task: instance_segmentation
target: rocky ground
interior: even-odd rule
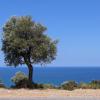
[[[16,90],[8,89],[0,89],[0,100],[100,100],[100,89],[95,90],[91,89],[79,89],[71,91],[63,90],[52,89],[40,90],[36,90],[20,89],[14,89]]]

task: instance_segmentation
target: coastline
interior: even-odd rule
[[[34,77],[33,79],[35,83],[51,84],[59,86],[59,85],[68,80],[73,80],[79,83],[82,82],[88,83],[89,82],[93,80],[98,80],[100,79],[99,75],[100,77],[100,69],[99,67],[97,68],[98,67],[94,68],[96,67],[90,68],[86,68],[88,67],[84,68],[83,67],[81,68],[70,68],[72,67],[68,68],[62,67],[58,68],[57,66],[57,68],[55,67],[49,68],[51,67],[44,67],[46,68],[40,67],[40,68],[35,67],[34,70]],[[11,79],[15,74],[15,73],[20,71],[26,73],[24,74],[28,75],[28,71],[27,68],[19,67],[15,68],[11,67],[6,67],[8,68],[0,68],[0,78],[3,82],[5,85],[5,86],[9,87],[14,84],[12,83]]]

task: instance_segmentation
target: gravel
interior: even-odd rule
[[[27,98],[19,97],[17,98],[0,98],[0,100],[100,100],[100,98],[94,97],[39,97],[35,98],[37,97],[31,98]]]

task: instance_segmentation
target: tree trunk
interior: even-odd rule
[[[29,71],[28,78],[31,85],[33,82],[32,77],[33,79],[33,66],[30,64],[28,64],[28,67]]]

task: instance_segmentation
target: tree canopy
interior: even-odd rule
[[[51,61],[55,59],[57,50],[56,46],[57,42],[56,40],[53,40],[44,33],[44,32],[48,29],[39,23],[37,23],[31,19],[33,18],[29,16],[22,16],[20,17],[11,17],[4,26],[3,29],[3,37],[2,41],[3,45],[2,44],[2,49],[5,55],[5,63],[8,65],[12,66],[16,66],[20,64],[36,64],[41,63],[39,64],[51,63]]]

